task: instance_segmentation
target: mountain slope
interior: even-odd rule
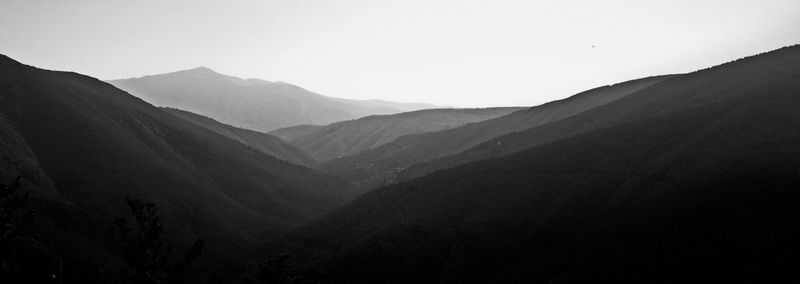
[[[185,111],[171,108],[161,108],[165,111],[187,121],[249,146],[261,152],[277,158],[283,160],[299,165],[308,166],[312,166],[318,163],[317,160],[304,151],[285,142],[280,138],[267,134],[240,128],[220,123],[212,119],[200,115]]]
[[[36,196],[40,195],[49,197],[49,199],[56,199],[61,198],[54,189],[52,182],[47,176],[39,163],[37,158],[33,151],[29,148],[23,137],[8,123],[2,114],[0,114],[0,153],[4,153],[0,158],[0,181],[5,182],[12,180],[17,177],[23,177],[28,182],[29,190]]]
[[[800,47],[796,46],[679,77],[668,90],[651,90],[630,100],[651,113],[655,105],[672,106],[610,127],[598,128],[498,158],[476,161],[372,191],[346,206],[292,233],[292,238],[309,244],[299,271],[316,271],[335,281],[364,282],[452,282],[545,283],[624,282],[637,283],[699,281],[772,281],[792,276],[798,251],[796,227],[800,224],[800,212],[796,208],[800,195],[800,104]]]
[[[393,142],[353,156],[329,161],[318,166],[322,170],[343,177],[366,188],[393,182],[396,178],[398,173],[412,165],[440,157],[456,154],[495,137],[558,121],[619,99],[669,78],[669,76],[660,76],[631,81],[589,90],[562,100],[552,102],[500,117],[449,130],[401,137]]]
[[[61,234],[79,234],[84,242],[103,247],[109,222],[115,217],[128,215],[124,200],[127,196],[152,201],[158,205],[169,239],[186,239],[201,236],[209,240],[209,250],[235,259],[246,257],[244,246],[276,237],[289,227],[324,213],[349,199],[349,185],[345,182],[274,158],[234,140],[174,116],[99,80],[75,73],[48,71],[24,65],[0,55],[0,112],[3,119],[2,157],[15,163],[9,171],[4,164],[4,174],[14,175],[17,170],[27,183],[48,185],[47,178],[52,182],[54,194],[32,194],[40,217],[60,228],[49,235],[54,239]],[[77,255],[93,258],[89,251]],[[52,204],[67,204],[59,207]]]
[[[274,130],[269,132],[270,135],[273,135],[278,137],[285,141],[293,141],[305,136],[318,134],[323,129],[327,126],[323,125],[315,125],[303,124]]]
[[[333,98],[320,95],[291,84],[280,82],[272,82],[255,79],[242,79],[217,73],[205,67],[193,69],[129,79],[111,80],[110,83],[154,105],[181,109],[212,118],[222,123],[263,132],[267,132],[280,128],[302,124],[318,124],[322,125],[369,115],[398,113],[408,109],[414,109],[420,106],[396,103],[372,104],[368,101],[356,101]]]
[[[470,123],[477,122],[502,116],[521,109],[510,107],[506,108],[460,109],[437,109],[425,110],[389,115],[370,116],[355,120],[339,122],[322,127],[296,126],[269,132],[312,154],[322,161],[344,156],[350,156],[389,143],[402,136],[423,133],[439,131],[455,128]]]
[[[742,59],[714,68],[714,72],[699,72],[673,76],[664,81],[614,102],[566,119],[486,141],[464,152],[418,164],[411,167],[399,174],[399,179],[404,180],[425,175],[434,171],[473,161],[506,155],[538,145],[585,132],[609,127],[677,110],[720,100],[736,99],[746,95],[755,89],[764,88],[774,88],[786,82],[788,77],[793,76],[792,69],[785,67],[788,63],[796,61],[797,47],[790,47],[759,56]]]

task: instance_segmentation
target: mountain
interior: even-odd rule
[[[543,142],[505,156],[471,162],[372,191],[345,206],[288,234],[299,246],[296,271],[310,274],[321,273],[330,282],[416,283],[421,282],[572,283],[733,282],[776,281],[792,276],[800,247],[796,243],[800,214],[796,206],[800,200],[800,65],[800,46],[793,46],[697,72],[674,77],[596,109],[503,138],[544,136]],[[560,129],[569,135],[551,135],[549,125]]]
[[[237,136],[219,134],[225,127],[214,129],[186,119],[189,115],[175,116],[176,112],[159,109],[107,83],[77,73],[48,71],[25,65],[0,55],[0,147],[3,164],[0,168],[4,184],[20,175],[25,189],[30,191],[32,199],[28,202],[37,213],[36,246],[58,257],[66,258],[67,268],[79,272],[87,261],[99,262],[100,267],[121,262],[109,247],[108,228],[114,217],[129,215],[124,199],[131,197],[153,202],[158,206],[168,239],[180,241],[198,237],[207,238],[209,255],[217,260],[215,267],[258,256],[252,247],[277,237],[290,227],[325,213],[350,199],[350,185],[346,182],[270,156],[255,147],[244,144],[236,136],[251,144],[264,137],[248,134]],[[80,275],[100,275],[95,272]]]
[[[161,108],[165,111],[187,121],[239,142],[255,149],[261,152],[288,162],[309,167],[319,163],[316,159],[304,151],[283,141],[281,138],[267,134],[259,132],[236,127],[220,123],[210,118],[182,110],[171,108]]]
[[[374,99],[368,100],[357,100],[328,97],[328,98],[342,102],[347,103],[355,104],[363,107],[372,108],[379,108],[394,109],[399,110],[403,112],[407,112],[421,110],[426,109],[443,108],[440,106],[424,103],[411,103],[395,102],[383,100]]]
[[[797,48],[788,48],[771,54],[753,58],[747,58],[728,64],[714,72],[696,72],[692,74],[673,76],[650,87],[631,94],[611,104],[604,105],[582,114],[553,123],[547,124],[521,132],[494,138],[463,152],[414,165],[398,174],[398,179],[405,180],[423,176],[434,171],[451,167],[473,161],[506,155],[538,145],[586,132],[618,125],[709,102],[741,96],[752,88],[771,87],[782,77],[770,78],[763,77],[784,74],[769,68],[785,68],[782,64],[792,59],[792,50]],[[682,100],[666,94],[682,94]]]
[[[274,130],[269,132],[268,134],[273,135],[280,138],[285,141],[290,142],[306,136],[320,134],[321,130],[325,128],[325,125],[317,125],[303,124]]]
[[[502,116],[523,108],[506,107],[507,108],[457,109],[433,109],[408,112],[398,114],[370,116],[354,120],[339,122],[324,126],[317,127],[304,125],[275,130],[269,133],[277,136],[310,153],[321,161],[325,161],[340,157],[353,155],[389,143],[402,136],[423,133],[439,131],[455,128],[470,123],[477,122]]]
[[[223,123],[262,132],[267,132],[280,128],[302,124],[314,124],[323,125],[370,115],[397,113],[427,107],[423,104],[408,104],[387,102],[348,100],[323,96],[294,85],[282,82],[272,82],[256,79],[243,79],[218,73],[206,67],[199,67],[193,69],[129,79],[112,80],[108,82],[154,105],[185,110],[209,117]]]
[[[597,88],[580,93],[565,99],[548,103],[525,110],[514,112],[508,115],[448,130],[400,137],[392,142],[352,156],[332,160],[321,164],[318,168],[326,172],[342,177],[358,184],[364,189],[394,182],[401,171],[413,165],[437,158],[460,153],[493,138],[561,120],[609,103],[658,83],[671,76],[657,76]]]

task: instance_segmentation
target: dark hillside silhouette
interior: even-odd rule
[[[534,283],[748,281],[768,282],[791,277],[798,263],[797,228],[800,224],[800,214],[795,206],[800,200],[800,95],[800,47],[794,46],[662,82],[648,92],[607,105],[607,112],[632,103],[648,113],[612,112],[631,119],[606,127],[599,127],[498,158],[475,161],[372,191],[346,206],[291,233],[292,239],[327,244],[323,246],[305,246],[311,253],[304,262],[309,271],[323,270],[330,281],[361,282],[465,282]],[[582,120],[590,125],[604,120]],[[593,117],[601,117],[601,107]]]
[[[437,158],[460,153],[488,140],[504,135],[559,121],[620,99],[665,80],[671,76],[659,76],[629,81],[609,86],[601,87],[586,91],[565,99],[548,103],[504,116],[444,131],[404,136],[392,142],[359,154],[329,161],[320,165],[319,169],[349,180],[367,189],[396,181],[398,174],[410,166]]]
[[[682,75],[676,75],[660,83],[639,91],[614,102],[566,119],[527,130],[491,139],[464,152],[415,165],[399,174],[399,179],[404,180],[422,176],[437,170],[451,167],[473,161],[506,155],[538,145],[593,130],[605,128],[662,114],[726,100],[737,100],[758,99],[758,95],[763,92],[779,92],[784,90],[792,90],[796,74],[796,65],[800,63],[800,48],[796,46],[785,48],[772,52],[738,60],[727,64]]]
[[[3,159],[12,163],[0,165],[2,175],[20,175],[32,184],[29,202],[39,216],[31,233],[59,257],[71,259],[63,261],[66,271],[75,274],[77,269],[92,267],[82,261],[115,267],[120,262],[108,253],[107,229],[109,216],[121,216],[127,212],[124,196],[136,196],[151,201],[159,207],[161,220],[170,230],[163,236],[166,240],[182,242],[202,236],[209,240],[208,254],[223,263],[240,265],[261,258],[249,246],[277,238],[290,227],[320,215],[342,204],[352,196],[347,182],[272,157],[230,138],[172,115],[99,80],[75,73],[48,71],[24,65],[0,55],[0,132],[10,134],[0,138]],[[97,270],[79,275],[98,275]]]
[[[175,109],[158,108],[107,83],[76,73],[41,70],[0,55],[0,281],[12,283],[173,283],[177,282],[238,283],[530,283],[775,282],[793,277],[797,266],[800,184],[800,46],[793,46],[686,74],[651,77],[593,89],[559,101],[527,109],[433,110],[371,117],[323,126],[300,126],[274,132],[300,146],[296,147],[271,135],[227,125],[209,117]],[[276,85],[268,82],[227,77],[208,70],[192,70],[177,79],[201,79],[196,91],[217,83],[247,87]],[[301,147],[325,156],[353,155],[319,163]],[[372,107],[385,107],[387,102],[361,102]]]

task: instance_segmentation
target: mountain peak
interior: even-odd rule
[[[150,76],[159,76],[163,75],[172,76],[179,76],[177,77],[193,80],[218,80],[235,82],[242,81],[242,79],[220,73],[208,67],[204,66],[200,66],[194,68],[182,70],[170,73],[155,75]]]
[[[185,71],[195,73],[210,73],[219,74],[219,73],[213,70],[208,67],[204,66],[200,66],[198,67],[186,70],[183,71]]]

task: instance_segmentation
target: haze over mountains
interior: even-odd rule
[[[394,113],[428,106],[375,101],[350,101],[321,96],[289,84],[231,77],[202,68],[107,83],[81,74],[42,70],[0,55],[0,182],[4,185],[18,176],[30,197],[24,209],[36,211],[35,221],[7,253],[0,238],[0,257],[17,261],[9,269],[19,282],[41,282],[66,275],[66,283],[121,282],[129,269],[108,228],[113,217],[126,215],[125,197],[151,201],[158,206],[167,241],[182,242],[202,236],[209,245],[191,272],[191,282],[232,283],[267,281],[289,283],[532,283],[744,281],[769,282],[794,275],[798,252],[796,229],[800,222],[800,81],[800,46],[795,45],[687,74],[648,77],[588,90],[564,99],[529,108],[431,109]]]
[[[323,125],[370,115],[389,114],[435,107],[431,105],[414,103],[399,103],[377,100],[350,100],[323,96],[288,83],[267,81],[258,79],[243,79],[218,73],[206,67],[199,67],[193,69],[129,79],[109,80],[111,84],[157,106],[176,108],[200,114],[230,125],[263,132],[267,132],[280,128],[302,124],[310,124]]]
[[[319,161],[304,151],[285,142],[281,138],[255,131],[236,127],[220,123],[212,119],[194,113],[172,108],[161,108],[165,111],[185,120],[251,147],[266,154],[298,165],[309,166],[316,165]]]
[[[281,138],[313,155],[321,161],[325,161],[346,156],[351,156],[394,141],[401,136],[446,130],[459,127],[466,124],[485,120],[505,115],[524,108],[514,107],[506,107],[504,108],[465,109],[435,109],[401,113],[400,114],[371,116],[355,120],[340,122],[324,126],[301,125],[276,130],[269,133]]]

